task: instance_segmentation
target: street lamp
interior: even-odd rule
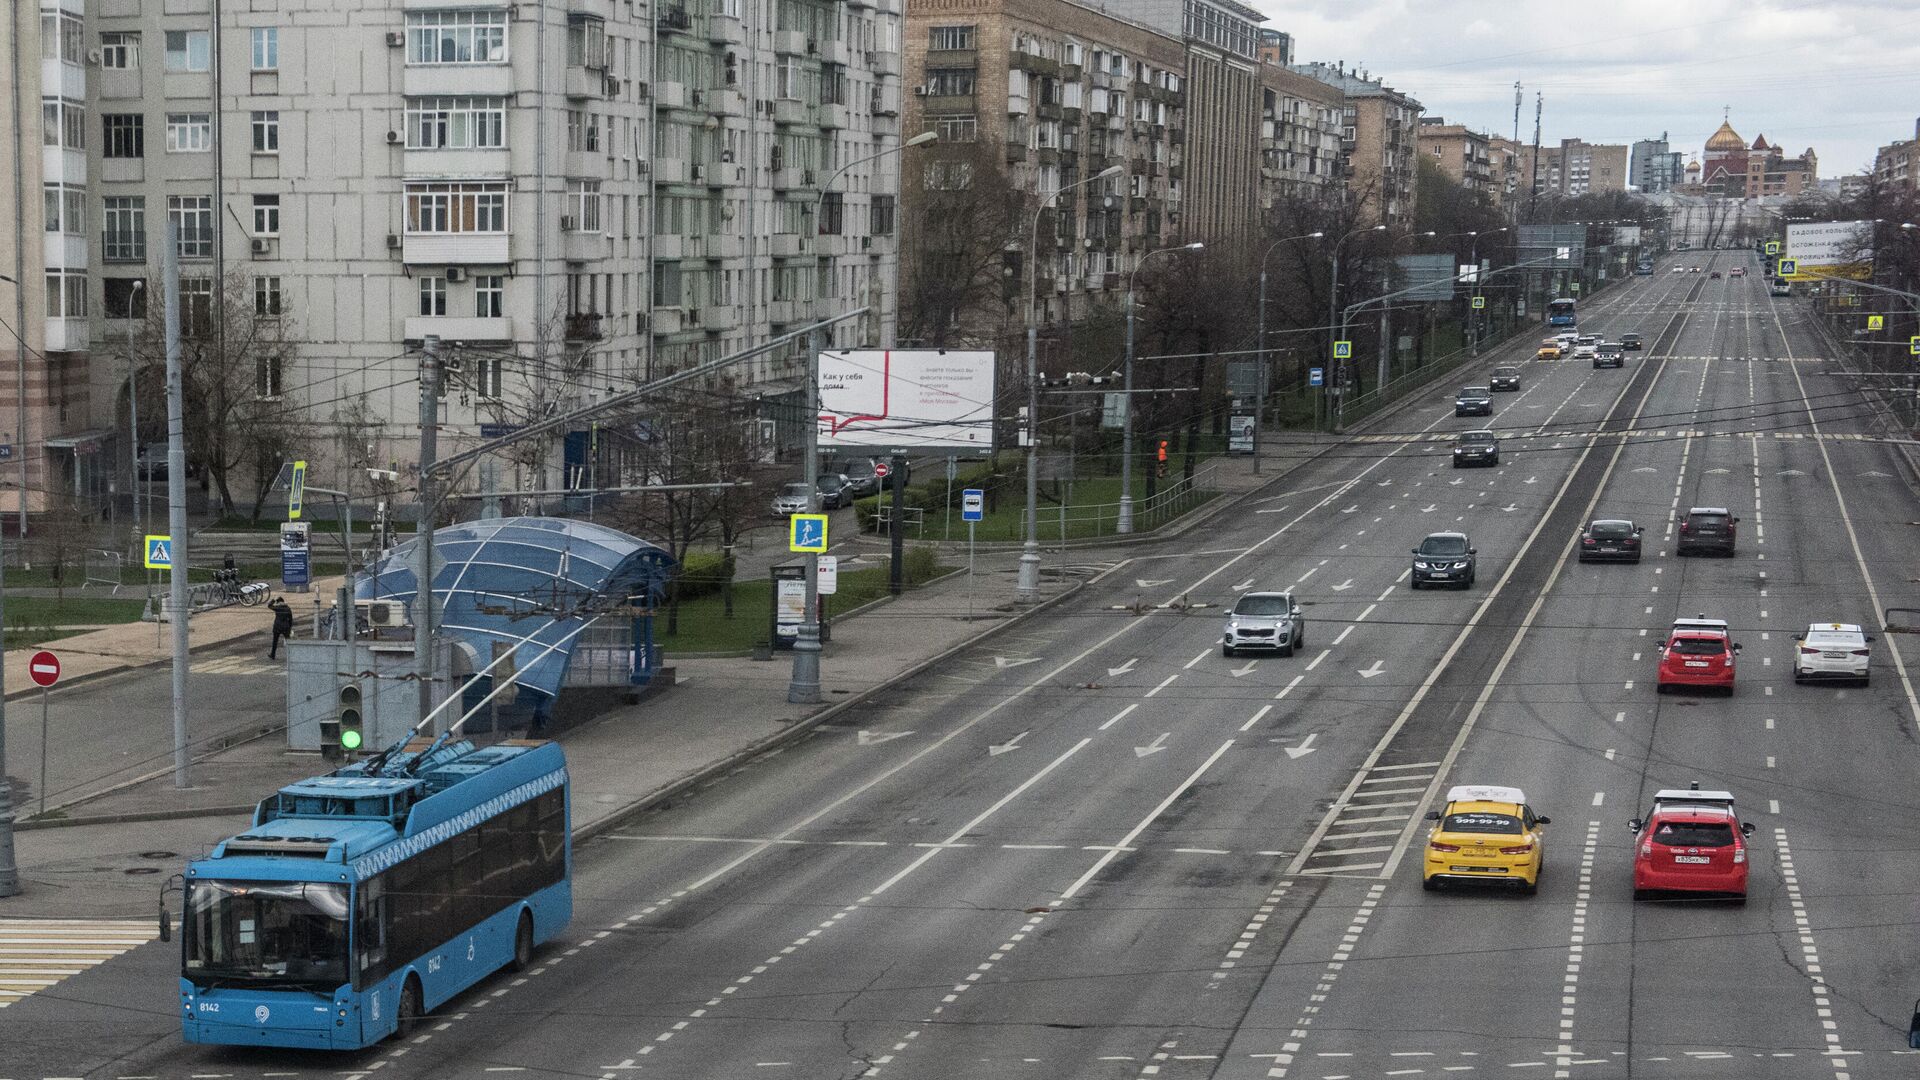
[[[1253,473],[1258,476],[1260,470],[1260,431],[1265,402],[1268,367],[1267,352],[1266,323],[1267,259],[1279,246],[1299,240],[1324,238],[1323,230],[1275,240],[1266,248],[1260,263],[1259,276],[1257,353],[1259,366],[1256,381],[1255,423],[1253,429]]]
[[[1340,316],[1338,304],[1341,249],[1347,239],[1361,232],[1371,233],[1387,231],[1387,226],[1383,223],[1372,227],[1351,230],[1341,236],[1333,247],[1330,278],[1328,327],[1331,335],[1328,355],[1332,360],[1334,351],[1332,343],[1342,339],[1344,328],[1344,319]],[[1345,375],[1349,360],[1338,361],[1334,369],[1335,414],[1334,427],[1337,432],[1341,426],[1344,403]]]
[[[134,279],[131,284],[127,312],[128,324],[126,344],[129,378],[128,388],[130,417],[129,424],[132,463],[130,489],[134,502],[134,518],[143,536],[146,531],[145,509],[140,478],[140,449],[137,406],[137,383],[138,361],[134,353],[134,314],[138,306],[138,298],[144,288],[144,279]]]
[[[1135,351],[1134,280],[1141,266],[1154,255],[1171,252],[1204,250],[1204,242],[1197,242],[1157,249],[1144,253],[1129,274],[1125,301],[1126,339],[1124,373],[1122,484],[1116,523],[1116,533],[1129,535],[1133,530],[1133,503],[1131,481],[1133,450],[1133,412],[1132,408],[1133,366]]]
[[[6,781],[4,664],[0,664],[0,898],[17,895],[21,890],[16,866],[14,840],[14,815],[10,786]],[[0,628],[5,626],[4,602],[6,594],[4,586],[4,529],[0,527]],[[19,444],[16,450],[25,462],[25,431],[23,418],[18,435]],[[26,490],[24,463],[19,488],[23,523]],[[18,354],[22,373],[26,362],[26,348],[21,341]],[[0,280],[14,284],[18,292],[24,293],[13,277],[0,275]],[[17,331],[24,334],[27,328],[22,320]],[[24,392],[21,396],[21,414],[24,418]]]
[[[1474,285],[1474,293],[1478,295],[1480,282],[1480,271],[1477,258],[1477,237],[1483,233],[1479,230],[1471,230],[1466,232],[1450,234],[1445,239],[1452,239],[1464,235],[1471,238],[1469,265],[1472,267],[1472,278]],[[1477,310],[1470,301],[1469,312],[1469,332],[1471,355],[1477,357],[1478,353]],[[1504,226],[1485,231],[1486,236],[1509,231],[1509,227]]]
[[[1037,347],[1037,231],[1041,218],[1061,194],[1074,188],[1119,176],[1124,172],[1122,165],[1115,164],[1095,174],[1052,191],[1043,198],[1033,216],[1028,250],[1027,313],[1027,378],[1029,397],[1027,425],[1028,453],[1027,457],[1025,542],[1019,562],[1016,587],[1016,602],[1031,603],[1038,599],[1038,576],[1041,560],[1037,538],[1038,398]]]
[[[793,665],[788,694],[788,703],[811,704],[820,702],[820,660],[818,571],[819,560],[816,554],[808,553],[804,561],[805,581],[803,617],[795,636]],[[822,331],[816,326],[808,334],[808,368],[806,377],[805,446],[803,460],[803,471],[808,513],[817,513],[819,509],[818,478],[818,448],[819,414],[818,381]],[[834,182],[853,167],[935,141],[938,132],[928,131],[914,136],[900,144],[850,161],[831,174],[821,186],[813,207],[816,236],[819,228],[821,204]]]

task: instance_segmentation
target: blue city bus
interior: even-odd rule
[[[536,945],[561,932],[572,915],[569,786],[565,758],[558,743],[513,740],[483,748],[446,738],[417,739],[344,768],[285,787],[258,805],[250,830],[223,841],[185,871],[180,992],[184,1040],[193,1043],[349,1050],[377,1043],[502,967],[528,965]]]
[[[1548,325],[1570,327],[1576,325],[1575,300],[1570,298],[1558,298],[1549,302],[1548,309]]]

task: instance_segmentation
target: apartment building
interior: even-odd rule
[[[1529,189],[1530,181],[1523,169],[1526,148],[1512,139],[1495,135],[1488,138],[1488,151],[1496,205],[1509,213]]]
[[[363,404],[385,456],[407,462],[418,415],[418,346],[436,336],[457,365],[440,413],[443,451],[529,419],[588,404],[643,379],[726,355],[823,315],[868,305],[873,316],[835,328],[835,344],[891,344],[899,155],[853,164],[900,145],[900,0],[670,0],[656,11],[600,0],[536,6],[483,2],[450,9],[414,0],[376,9],[317,0],[215,8],[206,0],[49,0],[62,55],[42,67],[47,152],[60,148],[44,205],[76,206],[48,246],[65,298],[44,324],[49,356],[94,348],[130,333],[156,295],[165,225],[176,223],[186,306],[206,305],[220,282],[246,278],[257,318],[283,321],[289,348],[259,365],[258,394],[292,402],[321,433],[343,404]],[[86,411],[94,429],[124,431],[126,366],[93,362]],[[770,400],[799,390],[797,350],[741,365],[734,379]],[[565,468],[587,440],[562,439]]]
[[[1531,147],[1523,151],[1521,162],[1522,170],[1542,194],[1555,193],[1566,196],[1625,191],[1629,180],[1629,147],[1625,145],[1591,144],[1577,138],[1561,139],[1559,146],[1541,146],[1536,167]]]
[[[1779,195],[1792,196],[1816,190],[1818,182],[1818,159],[1814,149],[1808,148],[1800,156],[1788,157],[1783,149],[1770,143],[1761,135],[1756,137],[1748,155],[1745,193],[1748,198]]]
[[[1037,313],[1042,321],[1082,318],[1096,303],[1118,303],[1123,278],[1147,251],[1190,238],[1189,119],[1185,48],[1180,41],[1151,27],[1068,0],[925,0],[907,13],[904,57],[909,87],[904,118],[909,131],[938,131],[942,142],[925,148],[922,164],[931,188],[947,181],[948,162],[966,156],[956,143],[1003,148],[1008,181],[1014,189],[1038,197],[1063,190],[1037,240]],[[1026,236],[1007,262],[1013,276],[1024,277]],[[1124,174],[1080,187],[1071,186],[1116,164]],[[920,185],[907,185],[903,197],[916,199]]]
[[[1270,209],[1279,199],[1308,199],[1342,188],[1341,142],[1344,114],[1344,95],[1327,84],[1292,71],[1276,58],[1265,63],[1261,70],[1262,106],[1260,116],[1261,152],[1261,209]],[[1262,46],[1263,55],[1285,55],[1272,43]]]
[[[11,280],[0,283],[0,310],[13,330],[0,341],[0,431],[0,528],[14,530],[22,506],[31,513],[46,507],[44,491],[74,456],[47,449],[47,442],[75,430],[73,416],[85,413],[86,290],[67,286],[71,271],[85,272],[87,243],[82,232],[86,203],[84,38],[78,33],[84,11],[75,0],[61,6],[48,3],[37,21],[27,14],[5,21],[6,52],[22,91],[10,103],[9,136],[0,143],[0,171],[8,178],[13,227],[0,237],[0,272]],[[44,181],[44,197],[33,189],[37,177]],[[35,102],[42,102],[40,122],[34,117]]]
[[[1343,162],[1348,190],[1362,219],[1402,228],[1412,223],[1415,198],[1415,156],[1418,152],[1418,120],[1423,108],[1418,101],[1357,69],[1349,70],[1342,64],[1313,63],[1295,65],[1292,70],[1338,89],[1345,98],[1342,139]]]
[[[1416,130],[1420,155],[1432,161],[1454,182],[1494,203],[1500,193],[1495,174],[1490,135],[1474,131],[1462,124],[1447,124],[1442,117],[1422,117]]]
[[[1911,193],[1920,183],[1920,119],[1916,119],[1914,138],[1889,143],[1878,148],[1872,172],[1875,185],[1883,190],[1903,189]]]
[[[1638,140],[1631,145],[1630,158],[1630,184],[1642,194],[1652,194],[1670,191],[1684,181],[1683,154],[1670,149],[1667,132],[1656,139]]]

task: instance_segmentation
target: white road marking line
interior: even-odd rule
[[[1106,730],[1124,718],[1139,707],[1139,703],[1134,703],[1126,706],[1112,718],[1102,724],[1098,729],[1102,731]]]
[[[1272,705],[1264,705],[1259,709],[1237,730],[1244,732],[1250,729],[1270,712]]]
[[[1304,671],[1312,671],[1323,661],[1330,655],[1331,649],[1323,649],[1319,655],[1305,667]]]
[[[1330,644],[1334,646],[1341,644],[1352,631],[1354,627],[1350,624],[1343,629],[1340,634],[1335,637]]]
[[[1163,689],[1180,676],[1177,673],[1169,676],[1145,694],[1144,697],[1152,697],[1156,695]]]
[[[1597,791],[1594,795],[1591,805],[1598,807],[1603,805],[1604,801],[1604,791]]]
[[[1275,694],[1275,699],[1281,699],[1285,697],[1304,680],[1304,675],[1296,675],[1285,687]]]
[[[1234,745],[1234,740],[1226,740],[1214,752],[1149,814],[1145,817],[1119,842],[1119,846],[1131,845],[1150,824],[1161,815],[1216,762]],[[1118,852],[1107,852],[1063,893],[1054,906],[1062,904],[1071,899],[1111,862]]]

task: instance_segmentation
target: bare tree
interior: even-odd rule
[[[1018,252],[1024,252],[1031,197],[1014,187],[992,146],[973,144],[941,144],[922,152],[917,167],[902,172],[900,336],[934,348],[989,339],[999,324],[1014,313],[1024,272]]]

